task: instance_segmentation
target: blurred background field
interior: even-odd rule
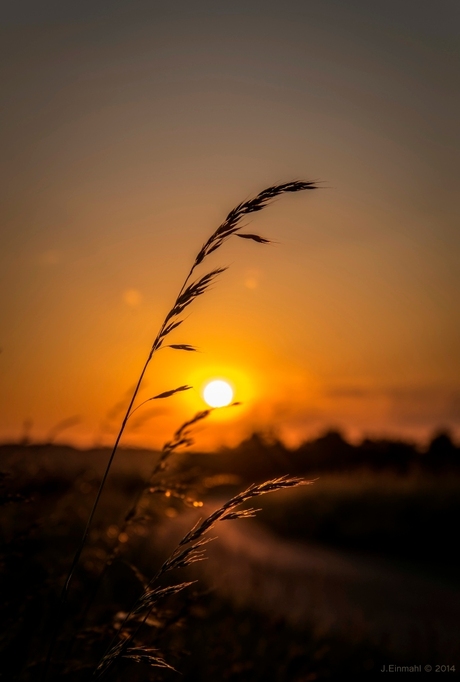
[[[167,493],[145,495],[142,503],[148,523],[133,524],[127,533],[121,531],[122,519],[158,455],[143,450],[121,450],[97,515],[70,600],[66,630],[70,639],[81,622],[81,608],[115,540],[121,540],[122,553],[102,583],[85,627],[95,629],[91,642],[86,633],[74,647],[65,679],[88,680],[88,669],[79,670],[74,656],[92,661],[102,649],[96,633],[100,624],[124,614],[141,589],[135,570],[150,577],[193,523],[252,482],[287,473],[306,476],[313,484],[262,498],[257,520],[220,523],[208,548],[209,559],[181,573],[197,582],[190,590],[168,602],[149,632],[152,640],[187,680],[231,679],[295,681],[330,678],[342,673],[376,672],[385,664],[455,664],[458,659],[460,590],[457,532],[460,502],[459,450],[446,434],[438,434],[423,452],[407,443],[367,441],[353,447],[337,433],[330,432],[294,451],[256,435],[235,449],[213,454],[186,453],[178,456],[165,476],[183,491],[185,502]],[[2,561],[6,587],[2,604],[2,646],[6,679],[35,680],[63,577],[81,534],[108,451],[79,451],[63,445],[2,445]],[[175,672],[146,668],[141,664],[126,671],[127,679],[174,679]]]

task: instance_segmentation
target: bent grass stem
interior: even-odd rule
[[[224,221],[207,240],[198,253],[182,286],[172,308],[166,316],[148,355],[135,387],[112,450],[82,536],[69,570],[60,596],[56,618],[41,678],[42,682],[46,681],[59,631],[64,615],[68,592],[88,536],[112,464],[148,366],[155,352],[160,349],[165,338],[182,323],[184,319],[179,319],[183,312],[194,300],[205,292],[218,275],[227,268],[216,268],[189,284],[193,272],[210,254],[218,249],[233,235],[262,244],[271,243],[260,235],[239,233],[242,219],[252,213],[262,210],[276,198],[286,193],[318,189],[317,182],[294,181],[267,188],[253,198],[239,204],[231,210]]]

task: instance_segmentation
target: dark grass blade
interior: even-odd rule
[[[266,244],[271,243],[271,240],[267,239],[255,234],[244,233],[240,233],[235,235],[238,237],[244,239],[252,240],[257,242],[259,243]]]

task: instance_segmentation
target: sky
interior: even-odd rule
[[[205,381],[220,377],[231,382],[241,406],[217,410],[196,429],[196,449],[234,445],[254,431],[263,431],[293,446],[332,427],[351,438],[395,436],[425,441],[440,427],[460,437],[460,367],[458,194],[460,6],[456,0],[366,0],[216,1],[101,0],[97,2],[4,0],[0,12],[0,162],[1,228],[0,273],[0,440],[67,441],[82,447],[110,444],[158,328],[174,300],[198,250],[234,205],[271,185],[296,179],[320,181],[321,190],[287,195],[254,216],[249,229],[276,242],[266,246],[234,238],[209,258],[209,267],[229,266],[214,287],[194,303],[184,324],[171,335],[171,343],[192,343],[200,352],[160,351],[150,364],[138,401],[187,383],[193,389],[141,407],[129,424],[123,443],[159,447],[182,422],[206,407],[201,394]]]

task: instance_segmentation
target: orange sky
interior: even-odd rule
[[[199,300],[170,342],[196,344],[199,354],[160,351],[149,369],[141,399],[187,382],[195,389],[138,411],[124,442],[159,446],[181,422],[205,407],[200,392],[205,380],[223,376],[233,383],[241,407],[216,413],[197,430],[197,448],[235,443],[256,428],[278,434],[292,445],[332,425],[351,435],[400,435],[424,439],[440,426],[460,431],[458,167],[459,4],[443,0],[434,9],[430,2],[287,2],[179,3],[107,1],[63,7],[49,1],[11,3],[2,23],[1,228],[0,349],[0,439],[48,439],[61,420],[76,417],[58,438],[82,445],[110,443],[120,415],[115,408],[134,384],[157,330],[174,299],[198,249],[234,205],[270,185],[295,179],[323,179],[326,190],[286,196],[254,217],[250,229],[278,242],[268,247],[235,239],[209,258],[209,266],[230,266],[213,289]]]

